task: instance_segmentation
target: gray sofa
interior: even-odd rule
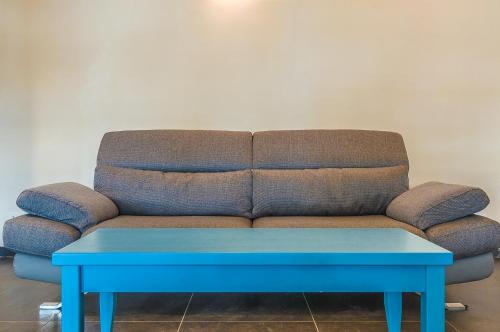
[[[342,130],[269,131],[263,132],[154,130],[112,132],[103,137],[99,150],[95,172],[94,190],[75,183],[61,183],[29,189],[19,195],[17,203],[28,214],[6,221],[3,233],[5,246],[15,252],[14,267],[18,277],[56,283],[60,281],[59,271],[51,265],[50,257],[53,252],[99,228],[110,227],[316,227],[397,227],[405,229],[454,252],[455,263],[446,270],[447,284],[467,282],[487,278],[494,270],[493,252],[500,246],[500,225],[495,221],[476,214],[489,204],[488,196],[480,188],[432,182],[408,189],[408,159],[402,137],[396,133],[376,131]]]

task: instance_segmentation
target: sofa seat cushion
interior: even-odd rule
[[[485,217],[477,215],[472,215],[457,220],[433,226],[426,230],[426,234],[429,240],[454,253],[454,258],[457,259],[473,256],[495,251],[500,247],[500,223]]]
[[[253,227],[284,228],[291,227],[304,228],[402,228],[421,237],[426,238],[426,236],[424,232],[410,225],[403,223],[382,215],[365,215],[363,216],[299,216],[277,217],[263,217],[254,220]]]
[[[138,216],[122,215],[115,218],[108,220],[88,229],[83,235],[87,235],[100,228],[250,228],[252,224],[251,220],[243,217],[217,216]]]
[[[32,215],[24,215],[8,220],[5,224],[3,230],[3,239],[5,247],[15,252],[25,253],[34,255],[50,257],[52,253],[75,241],[80,238],[81,234],[76,228],[67,224],[50,220]]]

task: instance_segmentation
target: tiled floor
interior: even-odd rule
[[[115,331],[141,332],[198,331],[276,332],[293,331],[305,332],[356,331],[386,331],[386,327],[383,306],[383,297],[379,294],[269,294],[120,294],[115,319]],[[0,259],[0,332],[8,332],[41,331],[45,332],[60,331],[60,315],[56,312],[39,312],[38,305],[44,301],[59,301],[59,286],[17,279],[12,272],[12,259]],[[451,302],[463,301],[471,307],[467,312],[447,312],[446,331],[500,332],[500,261],[496,261],[496,275],[484,281],[447,287],[447,300]],[[419,297],[415,294],[407,294],[404,298],[403,331],[419,331]],[[97,297],[89,294],[86,298],[86,331],[99,331]]]

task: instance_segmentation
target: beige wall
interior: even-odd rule
[[[481,186],[490,194],[492,202],[486,213],[500,220],[500,63],[500,2],[496,0],[453,0],[411,2],[391,0],[370,1],[293,0],[58,1],[30,1],[25,24],[27,31],[31,115],[33,126],[31,183],[35,185],[72,179],[90,185],[98,144],[103,133],[109,130],[147,128],[195,128],[249,130],[304,128],[355,128],[393,130],[404,134],[411,163],[411,183],[416,184],[432,179]]]
[[[32,127],[29,109],[29,102],[26,53],[27,46],[26,37],[26,30],[23,22],[26,9],[22,4],[14,1],[0,1],[0,229],[3,225],[3,221],[12,216],[20,213],[15,204],[17,194],[24,188],[32,184],[33,180],[31,176],[32,163],[31,154],[32,142],[31,131]],[[3,243],[0,236],[0,246]]]

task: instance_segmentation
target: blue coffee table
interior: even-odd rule
[[[445,266],[453,263],[452,253],[403,229],[380,229],[100,229],[54,253],[52,260],[54,265],[61,266],[62,278],[62,302],[63,306],[62,327],[63,332],[83,331],[84,323],[83,292],[96,292],[100,294],[101,331],[112,331],[116,293],[123,292],[383,292],[389,332],[400,331],[402,307],[402,292],[421,292],[421,330],[431,332],[444,331]]]

